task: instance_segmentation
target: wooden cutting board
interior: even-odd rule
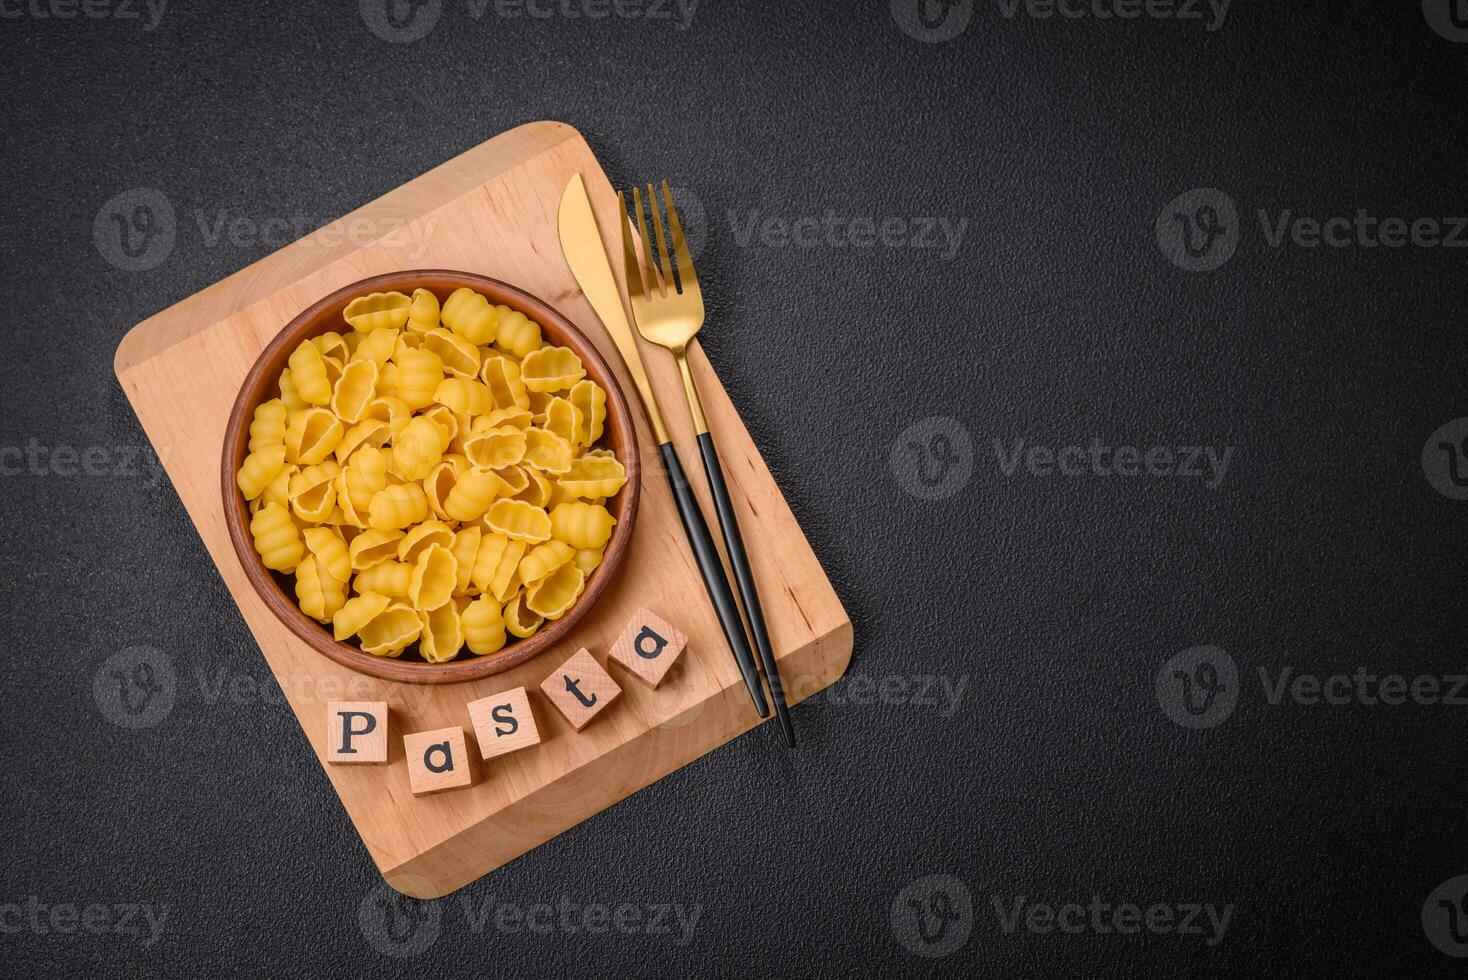
[[[561,645],[510,671],[467,684],[420,686],[381,681],[338,666],[293,637],[253,592],[231,548],[219,500],[219,461],[229,408],[248,369],[269,340],[297,313],[330,291],[370,275],[409,268],[445,268],[480,273],[516,284],[559,308],[601,349],[631,399],[636,395],[613,343],[580,292],[558,246],[557,209],[570,175],[582,173],[603,231],[616,229],[617,197],[580,133],[561,122],[535,122],[496,137],[138,325],[125,336],[114,359],[118,378],[316,753],[325,757],[325,704],[334,700],[387,701],[391,708],[390,762],[381,766],[323,766],[369,851],[389,885],[416,898],[438,898],[483,875],[753,727],[759,722],[703,589],[644,419],[638,419],[643,448],[643,498],[627,563],[596,606]],[[700,350],[691,355],[752,559],[781,672],[792,705],[827,686],[844,672],[852,651],[851,623],[744,426]],[[688,634],[688,648],[671,676],[652,691],[611,667],[625,694],[579,734],[539,695],[538,684],[583,645],[604,665],[610,644],[640,605],[660,613]],[[475,785],[426,797],[410,795],[401,735],[468,723],[467,702],[521,686],[528,688],[543,742],[476,766]],[[665,352],[643,344],[643,356],[706,514],[712,513],[674,363]],[[609,255],[620,255],[620,240],[606,239]],[[785,751],[777,738],[769,739],[769,751]]]

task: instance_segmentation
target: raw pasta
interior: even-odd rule
[[[576,604],[601,561],[615,522],[603,503],[627,483],[626,468],[602,442],[607,396],[571,349],[544,343],[538,323],[465,287],[444,298],[423,288],[358,296],[345,307],[342,326],[296,346],[278,380],[278,394],[259,405],[250,418],[248,452],[235,478],[250,511],[250,535],[264,567],[287,577],[301,610],[372,655],[398,657],[411,648],[430,663],[488,655],[564,616]]]

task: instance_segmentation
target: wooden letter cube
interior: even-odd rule
[[[411,790],[415,796],[471,785],[473,779],[470,760],[467,751],[464,730],[460,727],[454,727],[404,735],[404,746]]]
[[[542,692],[575,729],[579,730],[621,693],[621,688],[583,647],[559,668],[551,673],[541,685]]]
[[[679,657],[687,642],[685,635],[675,627],[648,609],[642,607],[610,648],[609,658],[616,661],[641,681],[654,688],[660,684]]]
[[[378,764],[387,762],[389,717],[388,705],[384,702],[328,702],[326,714],[326,759],[329,764]]]
[[[526,690],[521,687],[500,694],[473,701],[467,707],[482,758],[486,760],[541,742]]]

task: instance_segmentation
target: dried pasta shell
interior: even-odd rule
[[[525,462],[529,463],[546,473],[563,474],[569,471],[574,455],[572,448],[569,442],[557,435],[544,429],[533,428],[525,430],[526,440]]]
[[[321,462],[333,451],[344,435],[344,425],[328,408],[307,408],[294,416],[288,424],[284,439],[287,461],[307,466]]]
[[[457,414],[482,415],[492,410],[494,406],[493,397],[488,386],[478,380],[460,377],[450,377],[444,379],[435,389],[433,400]]]
[[[538,545],[530,549],[521,560],[518,570],[521,581],[527,583],[535,583],[563,565],[571,562],[575,554],[575,549],[563,542],[552,540]]]
[[[291,369],[287,367],[281,373],[278,380],[278,385],[280,392],[279,398],[289,411],[298,411],[306,407],[308,403],[301,396],[297,389]]]
[[[416,612],[410,605],[391,599],[385,609],[360,628],[358,633],[363,651],[376,656],[398,656],[406,646],[417,640],[421,632],[422,624]]]
[[[461,287],[453,292],[443,304],[442,313],[443,324],[456,334],[475,345],[490,344],[495,338],[499,321],[498,313],[484,296],[467,287]]]
[[[253,543],[266,568],[285,573],[292,573],[304,556],[304,547],[298,527],[285,507],[277,503],[269,503],[260,508],[251,519],[250,526]]]
[[[449,661],[456,657],[464,644],[464,634],[458,610],[453,602],[447,602],[429,611],[420,611],[421,632],[419,651],[424,659],[432,663],[441,663]]]
[[[595,504],[577,502],[557,505],[548,517],[553,537],[576,548],[600,548],[606,545],[616,521],[605,507]]]
[[[525,355],[520,366],[522,380],[529,391],[550,392],[568,389],[585,376],[585,369],[579,357],[573,350],[563,347],[542,347]]]
[[[315,465],[307,466],[291,478],[288,493],[292,511],[304,521],[321,522],[330,517],[336,502],[336,487],[334,482],[339,472],[339,466],[332,460],[326,460]]]
[[[407,322],[411,300],[405,295],[396,291],[373,293],[353,299],[344,309],[344,319],[358,332],[368,334],[375,330],[386,328],[396,330],[402,328]]]
[[[393,560],[397,556],[398,546],[405,534],[400,530],[392,530],[372,528],[365,531],[352,540],[349,545],[349,554],[353,570],[362,571],[382,562]]]
[[[320,569],[338,582],[345,583],[351,578],[352,566],[348,545],[344,538],[334,530],[316,527],[304,529],[303,534],[306,550],[315,558]]]
[[[495,347],[512,354],[518,359],[523,359],[541,346],[541,331],[538,324],[530,320],[522,313],[503,305],[497,305],[496,309],[499,319]]]
[[[514,589],[517,578],[518,566],[526,550],[525,542],[511,539],[497,532],[483,533],[471,578],[472,583],[486,594],[493,595],[501,604]]]
[[[370,527],[383,530],[401,529],[424,520],[428,510],[426,496],[418,484],[390,484],[373,496],[368,510]]]
[[[472,465],[487,469],[498,469],[518,463],[524,458],[526,450],[526,434],[524,430],[510,426],[485,429],[487,430],[469,436],[464,443],[465,455]]]
[[[415,566],[406,563],[393,561],[384,561],[358,573],[352,586],[360,593],[371,592],[402,599],[408,598]]]
[[[378,328],[365,335],[358,345],[352,356],[353,363],[365,361],[373,363],[380,369],[388,364],[396,349],[400,331],[392,328]]]
[[[358,423],[375,395],[378,376],[378,365],[371,360],[349,362],[336,383],[330,407],[343,422]]]
[[[397,396],[410,409],[421,409],[433,403],[434,392],[445,376],[445,367],[443,361],[435,351],[425,348],[413,348],[400,345],[392,357],[397,366],[395,379]]]
[[[369,622],[385,611],[390,601],[388,596],[370,592],[366,592],[348,599],[332,618],[334,638],[339,642],[356,634]]]
[[[410,302],[409,314],[406,326],[407,330],[420,334],[425,333],[438,327],[440,315],[440,304],[438,298],[432,291],[425,288],[416,288],[412,294]]]
[[[236,483],[248,502],[260,497],[285,465],[286,449],[283,444],[270,444],[251,452],[246,457],[236,475]]]
[[[289,481],[301,469],[295,464],[286,464],[276,475],[266,487],[256,503],[262,506],[268,503],[276,503],[289,508]]]
[[[264,447],[277,444],[283,444],[287,423],[288,410],[282,400],[275,398],[261,403],[254,411],[249,429],[249,437],[248,452],[253,453]]]
[[[490,505],[485,515],[489,528],[512,538],[533,544],[543,542],[552,536],[552,519],[546,512],[524,501],[509,499],[499,499]],[[563,538],[576,547],[576,542]]]
[[[393,460],[395,472],[405,480],[422,480],[429,472],[441,459],[449,440],[444,438],[442,430],[425,416],[417,416],[393,439]]]
[[[456,596],[468,594],[471,584],[471,577],[484,531],[480,527],[472,525],[457,531],[451,550],[456,561],[457,577],[454,592]]]
[[[521,379],[520,366],[514,361],[501,355],[490,355],[485,358],[480,370],[480,378],[490,389],[496,407],[503,410],[516,409],[528,410],[530,406],[527,390]]]
[[[504,617],[500,603],[491,596],[486,595],[473,600],[461,613],[460,620],[466,644],[473,654],[482,656],[494,653],[503,648],[507,640]]]
[[[550,621],[558,619],[571,608],[584,589],[586,575],[573,563],[567,563],[560,566],[539,581],[528,585],[524,594],[524,605],[530,611]]]
[[[389,424],[390,432],[395,434],[408,424],[412,416],[412,408],[399,397],[378,395],[368,406],[363,416],[364,420],[378,420]]]
[[[520,638],[527,638],[535,633],[544,622],[544,618],[525,607],[523,602],[525,593],[519,590],[504,606],[503,615],[507,631]]]
[[[331,399],[331,384],[327,371],[326,361],[319,348],[308,340],[303,340],[288,358],[291,382],[297,395],[308,404],[326,405]]]
[[[398,545],[398,559],[414,565],[424,550],[431,546],[436,545],[447,548],[453,545],[455,533],[447,524],[436,520],[428,520],[408,530]]]
[[[573,405],[581,412],[583,429],[575,442],[583,446],[593,445],[601,438],[607,411],[606,407],[607,397],[605,390],[590,379],[584,379],[572,387],[569,398]]]
[[[342,335],[334,331],[330,331],[311,339],[325,357],[331,357],[342,363],[346,362],[351,358],[352,348],[348,346]]]
[[[440,519],[449,520],[453,519],[446,510],[444,504],[465,467],[458,457],[446,457],[442,461],[433,467],[423,481],[423,487],[431,512]]]
[[[588,577],[600,564],[603,558],[605,547],[599,548],[587,548],[577,549],[573,558],[573,563]]]
[[[569,470],[559,478],[558,484],[572,496],[589,499],[614,496],[625,484],[627,479],[624,467],[616,457],[584,456],[574,460]]]
[[[419,610],[435,609],[449,601],[456,586],[458,573],[456,560],[449,548],[435,544],[429,546],[420,553],[415,563],[409,590],[409,601]]]
[[[321,568],[316,556],[312,555],[305,558],[296,569],[295,590],[299,606],[304,613],[312,618],[322,622],[330,621],[346,602],[346,583],[337,580]]]
[[[568,400],[559,396],[551,399],[546,409],[544,424],[545,430],[557,435],[573,447],[573,451],[581,445],[580,440],[585,429],[580,411]]]
[[[461,474],[444,502],[444,509],[451,519],[459,521],[472,521],[485,514],[504,487],[504,483],[494,471],[473,467]]]
[[[387,460],[384,451],[372,446],[365,446],[353,453],[345,468],[342,484],[347,493],[353,513],[362,518],[368,513],[372,497],[387,486]]]
[[[439,328],[430,331],[423,335],[422,350],[431,352],[438,356],[446,373],[465,378],[474,378],[480,370],[480,351],[474,344],[450,331]]]
[[[525,475],[527,480],[526,487],[513,495],[513,499],[522,500],[538,508],[545,508],[550,498],[553,487],[552,482],[535,467],[527,464],[523,464],[519,467]]]
[[[391,439],[392,430],[387,422],[373,418],[368,418],[347,429],[342,438],[332,452],[338,461],[345,465],[356,450],[365,447],[379,449]]]

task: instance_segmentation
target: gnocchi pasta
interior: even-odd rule
[[[372,655],[396,658],[412,648],[428,663],[445,663],[463,654],[486,656],[564,616],[583,594],[617,522],[604,503],[627,483],[626,467],[601,442],[608,398],[572,350],[544,342],[538,323],[467,288],[445,297],[421,289],[361,295],[347,304],[337,330],[303,342],[291,353],[272,397],[254,409],[247,453],[235,479],[251,513],[250,534],[263,566],[288,578],[302,611]]]

